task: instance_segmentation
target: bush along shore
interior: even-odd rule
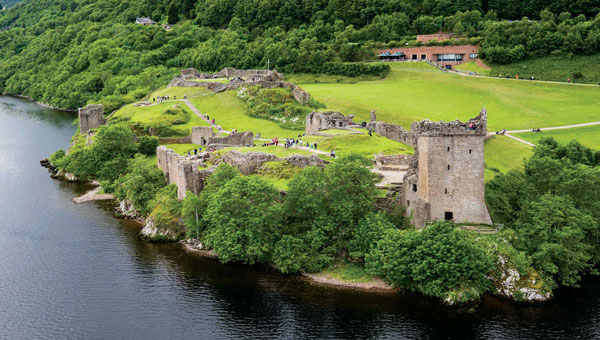
[[[486,198],[495,220],[505,224],[499,232],[488,234],[457,227],[450,222],[434,222],[421,230],[414,229],[398,203],[377,210],[377,176],[370,171],[372,161],[361,156],[349,154],[320,167],[312,166],[293,172],[285,194],[257,175],[243,176],[235,166],[220,163],[206,180],[199,194],[188,192],[183,200],[178,200],[176,186],[166,184],[163,174],[157,167],[155,153],[159,142],[158,137],[133,135],[132,128],[122,121],[100,127],[94,135],[75,134],[69,152],[59,150],[50,157],[47,164],[60,176],[69,180],[97,179],[102,186],[102,193],[114,195],[119,203],[119,216],[144,220],[141,237],[150,241],[185,241],[186,247],[225,263],[269,264],[285,274],[303,273],[317,282],[368,290],[404,289],[435,297],[448,304],[467,303],[479,300],[486,293],[518,301],[544,301],[552,298],[552,291],[561,286],[576,286],[582,275],[593,274],[600,258],[598,193],[600,189],[600,154],[574,142],[561,146],[551,139],[542,141],[522,170],[497,176],[487,184]]]

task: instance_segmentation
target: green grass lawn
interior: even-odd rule
[[[337,157],[352,154],[358,154],[368,158],[373,158],[373,155],[381,153],[388,155],[395,154],[413,154],[415,149],[410,146],[391,140],[382,136],[375,134],[371,137],[365,134],[361,135],[343,135],[330,137],[314,136],[306,136],[302,138],[303,142],[316,143],[318,150],[329,152],[335,149]]]
[[[470,72],[475,72],[479,74],[485,75],[489,75],[490,74],[490,70],[482,68],[473,60],[462,64],[456,65],[454,68],[458,70]]]
[[[466,120],[476,116],[483,106],[488,110],[488,128],[492,131],[504,128],[511,129],[564,125],[596,121],[600,115],[600,106],[597,101],[600,96],[600,88],[577,86],[566,84],[552,84],[490,78],[467,77],[447,72],[442,72],[423,62],[399,62],[390,64],[393,69],[388,77],[381,80],[360,82],[355,84],[299,84],[317,100],[327,105],[328,109],[340,111],[344,114],[354,114],[357,121],[368,121],[371,110],[376,109],[378,120],[400,124],[408,128],[412,122],[427,118],[434,121],[459,119]]]
[[[320,275],[343,281],[355,283],[367,283],[373,281],[375,277],[367,273],[364,267],[360,265],[344,262],[338,262],[320,272],[319,275]]]
[[[259,118],[251,117],[245,114],[246,108],[246,104],[238,98],[236,91],[227,91],[222,93],[199,96],[190,100],[201,112],[208,114],[211,119],[214,118],[217,125],[221,125],[225,130],[229,131],[235,127],[239,131],[251,131],[255,134],[261,132],[261,138],[271,138],[278,137],[282,139],[294,137],[304,132],[303,130],[297,130],[283,129],[275,122]]]
[[[566,82],[567,78],[574,79],[574,74],[580,72],[583,78],[575,79],[575,82],[597,84],[600,82],[600,54],[589,56],[578,55],[567,58],[564,56],[549,56],[542,58],[537,58],[506,65],[490,65],[492,69],[490,74],[495,75],[509,73],[513,78],[517,73],[522,78],[528,78],[532,76],[539,80],[548,80]]]
[[[183,99],[184,93],[188,99],[212,93],[213,92],[205,88],[199,87],[171,87],[169,88],[162,88],[155,91],[151,93],[148,97],[151,102],[153,97],[154,98],[161,96],[170,96],[172,100],[175,95],[179,99]]]
[[[485,142],[484,149],[485,155],[485,180],[488,181],[492,179],[497,173],[505,173],[512,169],[517,169],[522,168],[524,159],[528,159],[533,153],[533,148],[524,144],[504,136],[495,136]]]
[[[558,142],[562,144],[567,144],[572,140],[576,140],[581,143],[581,144],[590,148],[600,150],[600,125],[593,126],[590,126],[566,129],[550,130],[539,132],[532,132],[513,134],[518,137],[536,144],[544,137],[553,137]],[[599,116],[597,120],[600,120]]]
[[[148,106],[134,107],[132,103],[122,108],[114,113],[114,117],[129,117],[132,122],[152,123],[159,119],[161,113],[175,105],[177,105],[186,111],[190,118],[190,119],[187,123],[179,125],[174,125],[175,128],[186,129],[190,134],[193,126],[208,126],[210,125],[196,115],[188,108],[186,104],[181,101],[170,101]]]

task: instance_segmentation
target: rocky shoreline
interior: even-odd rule
[[[64,108],[53,106],[49,104],[38,101],[36,101],[32,98],[28,96],[18,94],[14,94],[6,92],[4,92],[0,95],[13,97],[27,100],[32,102],[41,107],[58,111],[67,112],[72,112],[70,113],[76,112],[76,110]]]

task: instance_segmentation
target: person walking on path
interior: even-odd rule
[[[332,150],[330,156],[333,158],[337,157],[336,156],[335,150]]]

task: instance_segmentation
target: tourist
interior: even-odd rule
[[[301,147],[302,147],[302,143],[303,143],[302,139],[299,139],[299,144],[297,144]]]
[[[299,140],[297,138],[295,141],[296,146],[297,145],[298,145]]]
[[[317,150],[317,143],[314,143],[314,149]]]
[[[186,101],[187,96],[185,93],[183,96],[184,101],[185,99]]]
[[[509,79],[510,79],[510,76],[508,72],[506,74],[506,78]]]
[[[156,98],[155,97],[152,98],[153,102],[153,104],[156,100]]]
[[[335,150],[332,150],[330,156],[333,158],[337,157],[336,156]]]
[[[567,78],[567,82],[570,83],[571,81],[571,79],[569,78]]]
[[[174,100],[176,100],[176,96],[174,94]]]
[[[212,125],[216,124],[215,123],[215,119],[213,118],[211,122],[212,122]]]
[[[197,155],[198,153],[198,149],[194,149],[194,155]]]
[[[517,74],[516,73],[515,79],[518,80],[519,79],[519,75]]]
[[[532,81],[535,79],[533,75],[530,77],[531,82]]]
[[[368,132],[369,136],[372,137],[372,131],[369,127]]]

